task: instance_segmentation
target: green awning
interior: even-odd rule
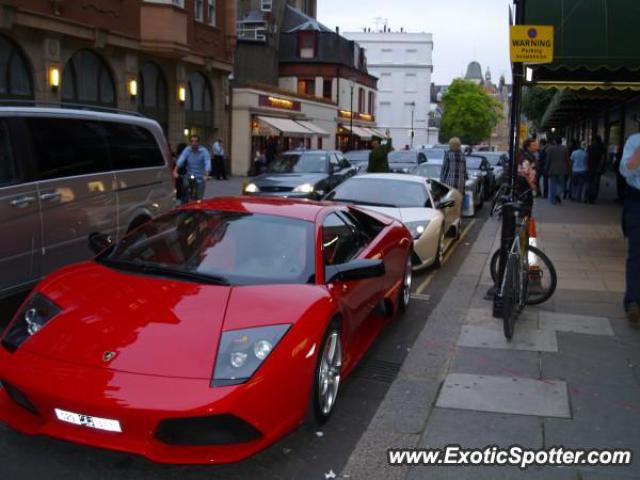
[[[640,0],[527,0],[525,6],[525,24],[540,25],[553,25],[555,29],[555,48],[554,63],[534,66],[534,83],[546,83],[552,86],[560,86],[563,81],[583,82],[587,85],[597,85],[603,81],[618,86],[613,88],[623,89],[640,82],[640,42],[637,38],[640,21]],[[597,88],[610,88],[601,86]]]

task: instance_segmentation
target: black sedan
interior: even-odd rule
[[[484,199],[487,200],[492,196],[496,188],[496,180],[493,168],[486,157],[478,154],[479,155],[466,155],[466,164],[469,177],[479,177],[483,179],[484,183]]]
[[[398,151],[389,152],[388,160],[390,171],[394,173],[413,173],[420,164],[427,162],[427,157],[424,152],[412,150],[402,150]]]
[[[266,172],[256,177],[244,187],[243,193],[247,195],[274,196],[281,197],[319,199],[328,192],[348,178],[356,174],[358,169],[354,166],[338,151],[314,150],[297,150],[284,153],[275,159],[269,166]]]
[[[368,168],[369,157],[372,150],[354,150],[352,151],[347,151],[344,155],[350,163],[357,167],[359,172],[366,172]]]

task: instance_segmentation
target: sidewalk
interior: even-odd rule
[[[493,445],[506,448],[515,444],[531,448],[638,448],[640,444],[640,367],[640,331],[628,325],[621,305],[624,288],[624,243],[619,224],[621,207],[606,199],[596,206],[565,202],[556,208],[544,200],[535,203],[539,243],[555,264],[559,277],[558,291],[550,301],[536,308],[528,306],[517,324],[513,342],[504,340],[501,321],[491,316],[491,303],[482,298],[491,284],[487,263],[491,252],[498,246],[499,222],[489,220],[458,273],[414,345],[399,374],[342,473],[344,478],[365,479],[544,479],[599,480],[640,478],[640,461],[624,467],[532,467],[524,471],[511,467],[468,466],[464,467],[416,466],[414,467],[387,466],[387,448],[440,448],[451,443],[478,449]]]

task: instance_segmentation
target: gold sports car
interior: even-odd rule
[[[352,204],[384,214],[403,222],[411,232],[414,238],[413,257],[414,269],[430,266],[440,266],[447,248],[461,233],[462,196],[458,191],[443,184],[437,180],[413,175],[386,173],[382,174],[369,174],[352,177],[337,187],[324,198],[326,200]]]

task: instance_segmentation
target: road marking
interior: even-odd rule
[[[443,264],[447,262],[450,257],[457,248],[462,242],[463,239],[465,238],[476,221],[474,218],[466,227],[461,234],[458,240],[454,241],[448,250],[443,259]],[[437,271],[437,270],[430,272],[424,280],[418,287],[415,293],[420,294],[424,292],[431,282]]]
[[[425,294],[412,293],[411,296],[412,299],[414,299],[428,302],[431,298],[431,295]]]

